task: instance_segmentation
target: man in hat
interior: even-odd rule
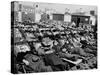
[[[54,45],[53,49],[54,47],[54,51],[55,49],[57,53],[60,58],[63,58],[72,59],[76,57],[68,52],[69,46],[69,41],[65,39],[67,38],[62,37],[64,38],[61,38],[59,39],[57,44],[55,45]]]
[[[40,52],[42,50],[43,53],[44,54],[44,60],[46,65],[50,65],[54,71],[61,71],[61,70],[64,70],[65,67],[65,63],[55,54],[55,50],[51,48],[53,47],[53,43],[55,42],[48,37],[45,37],[42,40],[41,44],[40,44],[40,48],[38,48],[38,50],[40,49],[40,51],[37,52]],[[41,49],[40,48],[41,48]]]

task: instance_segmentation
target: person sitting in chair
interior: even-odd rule
[[[37,51],[42,53],[44,56],[44,58],[45,64],[51,66],[54,71],[60,71],[65,70],[65,64],[56,54],[54,49],[52,49],[54,41],[52,40],[48,37],[44,37],[42,40],[42,41],[40,45],[37,49]]]

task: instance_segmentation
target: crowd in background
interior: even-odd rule
[[[21,23],[16,23],[12,29],[12,33],[11,38],[15,41],[13,42],[12,43],[12,59],[15,59],[13,60],[12,61],[13,69],[14,73],[26,73],[41,72],[60,71],[71,70],[75,70],[92,69],[96,69],[97,67],[97,30],[96,28],[98,27],[93,27],[89,24],[80,23],[78,28],[77,25],[73,22],[70,23],[66,22],[56,21],[50,20],[46,20],[48,21],[44,21],[37,23],[27,23],[29,24]]]

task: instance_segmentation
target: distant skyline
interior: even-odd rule
[[[61,4],[57,3],[59,4],[55,3],[49,3],[35,2],[21,1],[19,1],[20,4],[29,6],[33,7],[35,5],[33,4],[38,5],[38,9],[44,10],[45,8],[52,9],[53,9],[60,13],[64,13],[66,8],[70,9],[70,12],[73,13],[77,11],[78,9],[82,8],[83,11],[89,13],[90,10],[94,10],[97,15],[97,6],[85,5],[81,5],[67,4]]]

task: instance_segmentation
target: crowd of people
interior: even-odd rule
[[[79,27],[73,22],[70,23],[57,21],[47,20],[48,21],[44,21],[37,23],[31,23],[27,24],[23,23],[16,23],[12,29],[12,35],[11,35],[14,42],[12,42],[12,52],[11,54],[13,66],[12,68],[14,73],[24,73],[43,72],[50,72],[55,71],[76,70],[95,69],[97,68],[97,30],[93,28],[92,28],[90,24],[84,24],[80,23]]]

